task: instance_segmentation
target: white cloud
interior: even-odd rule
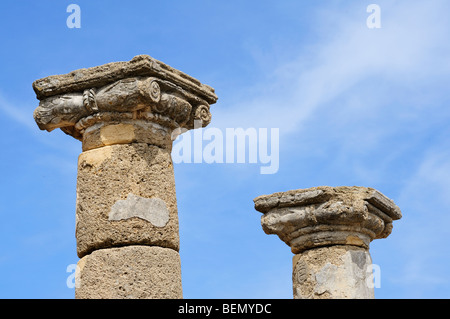
[[[415,173],[411,176],[401,194],[401,200],[407,203],[411,203],[420,210],[426,210],[435,203],[440,203],[446,207],[450,207],[450,138],[434,145],[427,151],[425,157]],[[440,213],[447,217],[450,223],[450,216],[444,211]],[[426,213],[428,217],[431,214],[438,214],[439,212]],[[428,198],[430,200],[424,200]]]
[[[412,86],[419,88],[429,82],[430,77],[449,76],[450,64],[447,57],[450,50],[450,42],[443,40],[448,38],[449,23],[442,12],[448,12],[449,4],[442,1],[425,2],[409,1],[407,2],[381,2],[383,24],[381,29],[368,29],[365,23],[367,16],[364,6],[360,4],[338,9],[317,12],[317,36],[318,42],[308,47],[300,47],[297,59],[274,66],[266,66],[268,77],[248,92],[258,92],[235,105],[225,105],[221,108],[214,109],[214,125],[220,127],[278,127],[282,129],[281,134],[297,132],[312,115],[321,112],[326,112],[323,106],[332,107],[332,102],[344,95],[357,95],[360,88],[355,89],[356,85],[363,83],[365,89],[372,88],[380,94],[370,103],[370,107],[381,109],[389,102],[389,97],[382,94],[393,94],[389,88],[395,87],[400,90]]]
[[[429,296],[432,292],[441,297],[450,282],[450,277],[447,270],[450,263],[450,248],[448,244],[448,225],[450,225],[450,216],[448,208],[450,204],[450,142],[448,130],[443,138],[437,138],[431,146],[424,151],[423,157],[415,171],[411,172],[410,178],[406,180],[398,198],[398,203],[403,213],[403,218],[398,223],[399,227],[395,230],[398,240],[398,248],[399,272],[397,276],[393,281],[405,287],[415,288],[418,297]]]
[[[0,92],[0,110],[9,117],[18,123],[29,129],[35,130],[37,126],[36,125],[33,119],[33,113],[26,110],[21,106],[17,105],[12,105]]]
[[[15,140],[17,145],[28,144],[27,153],[33,154],[28,163],[31,165],[50,167],[65,174],[73,174],[76,170],[77,163],[75,158],[81,151],[81,143],[70,137],[58,130],[50,133],[45,131],[40,131],[33,118],[33,111],[23,106],[23,103],[17,104],[13,103],[0,92],[0,113],[3,113],[11,122],[13,126],[19,125],[24,130],[20,130],[20,134],[11,134],[8,140]],[[41,148],[34,153],[33,147],[36,140]],[[36,108],[39,102],[36,100]]]
[[[293,143],[284,149],[286,157],[297,157],[303,152],[313,152],[332,161],[338,161],[335,168],[348,170],[366,184],[375,187],[378,183],[397,188],[395,201],[405,214],[394,228],[398,241],[391,244],[400,248],[395,258],[389,257],[390,262],[397,265],[397,283],[410,288],[423,289],[422,296],[429,295],[431,289],[447,286],[450,279],[447,273],[449,261],[448,235],[450,194],[450,141],[444,127],[450,119],[449,96],[447,85],[450,79],[450,41],[450,21],[447,17],[450,7],[449,1],[379,1],[382,12],[382,29],[368,29],[365,25],[365,7],[360,4],[318,12],[317,19],[317,43],[299,47],[298,58],[272,67],[267,77],[249,91],[249,97],[234,105],[227,105],[214,109],[214,125],[220,127],[280,127],[280,139]],[[320,168],[313,166],[305,169],[315,169],[320,173]],[[404,290],[405,296],[411,296],[412,292]],[[391,255],[394,251],[380,252]],[[406,180],[395,180],[399,176]]]

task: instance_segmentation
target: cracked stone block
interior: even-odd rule
[[[79,258],[97,249],[134,244],[154,245],[179,250],[179,232],[175,184],[172,162],[169,151],[143,143],[113,145],[91,150],[84,152],[79,156],[77,189],[76,218],[76,229],[77,247]]]
[[[372,262],[369,252],[365,249],[355,246],[335,245],[337,246],[323,247],[308,250],[293,257],[293,276],[292,274],[294,299],[374,299],[374,291],[372,269]]]
[[[79,259],[76,280],[75,298],[80,299],[182,299],[181,274],[181,267],[179,254],[172,249],[153,246],[139,246],[132,245],[118,248],[100,249]]]

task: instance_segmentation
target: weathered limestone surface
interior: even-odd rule
[[[208,86],[202,85],[186,75],[181,78],[179,70],[176,77],[172,72],[161,72],[161,78],[146,76],[119,78],[130,73],[123,70],[128,68],[133,69],[137,61],[146,61],[153,65],[161,63],[148,56],[139,56],[129,62],[120,62],[112,63],[104,70],[97,67],[75,71],[69,74],[52,76],[34,82],[33,87],[37,95],[41,99],[39,107],[34,111],[34,117],[40,129],[50,131],[60,128],[66,133],[78,139],[82,139],[85,129],[97,123],[117,124],[125,120],[142,120],[158,124],[170,129],[180,128],[193,129],[195,120],[201,120],[204,127],[211,121],[210,104],[215,103],[217,99],[213,89]],[[181,79],[181,83],[173,83],[166,80],[173,78]],[[106,81],[113,78],[113,82]],[[154,74],[142,72],[142,74]]]
[[[287,244],[291,247],[293,254],[315,247],[338,244],[347,245],[354,245],[368,248],[372,239],[385,238],[391,233],[393,220],[401,219],[401,212],[394,202],[374,189],[363,187],[330,187],[322,186],[260,196],[254,199],[256,210],[264,213],[261,220],[263,230],[268,234],[276,234]]]
[[[177,275],[158,276],[159,271],[166,273],[179,271],[179,235],[175,185],[171,155],[172,143],[175,137],[186,130],[208,125],[211,120],[210,105],[217,101],[214,89],[183,73],[147,55],[140,55],[127,62],[116,62],[90,68],[76,70],[67,74],[50,76],[33,82],[33,88],[40,102],[34,113],[34,117],[40,129],[50,131],[58,128],[82,142],[82,152],[78,161],[76,220],[77,253],[82,259],[85,287],[75,290],[78,297],[111,298],[127,297],[140,298],[181,297],[181,277]],[[134,277],[120,275],[121,269],[127,269]],[[125,288],[127,283],[138,290]],[[131,245],[148,245],[129,248],[125,247]],[[115,279],[108,271],[120,277]]]
[[[114,122],[109,121],[97,123],[85,129],[83,135],[82,142],[83,151],[85,151],[106,146],[118,144],[144,143],[162,148],[171,151],[172,145],[172,129],[161,125],[143,120],[122,119],[122,120]]]
[[[293,291],[294,299],[373,299],[374,295],[371,258],[368,250],[360,247],[348,245],[334,245],[310,249],[293,257]]]
[[[177,299],[182,298],[181,275],[181,267],[179,254],[171,249],[152,246],[142,246],[132,245],[126,247],[103,249],[97,250],[79,260],[78,264],[79,270],[76,279],[76,299]]]
[[[179,233],[176,194],[172,160],[169,151],[161,148],[143,143],[133,143],[107,146],[80,153],[78,164],[76,218],[76,227],[77,249],[79,258],[96,249],[119,246],[130,244],[140,244],[155,245],[179,250]],[[166,209],[161,209],[161,205],[155,205],[154,202],[164,203]],[[163,223],[154,220],[168,220]],[[153,219],[143,217],[153,215]],[[121,218],[117,218],[120,212]]]
[[[67,74],[50,76],[42,79],[36,80],[32,85],[38,99],[42,100],[50,96],[73,92],[91,88],[104,86],[122,79],[136,77],[155,77],[167,81],[166,85],[170,87],[178,86],[187,92],[192,92],[192,99],[203,99],[211,103],[216,101],[217,97],[214,93],[214,89],[207,85],[201,83],[196,79],[157,60],[147,55],[139,55],[127,62],[114,62],[85,69],[75,70]]]
[[[293,288],[294,298],[374,298],[372,264],[369,252],[370,241],[388,237],[392,230],[392,222],[402,217],[400,209],[393,201],[374,189],[363,187],[331,187],[323,186],[306,189],[300,189],[260,196],[254,199],[255,209],[263,213],[261,220],[263,230],[268,234],[275,234],[289,246],[295,255],[293,259]]]

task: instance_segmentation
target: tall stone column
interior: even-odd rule
[[[179,134],[194,127],[208,125],[211,119],[210,107],[217,99],[214,89],[183,73],[146,55],[140,55],[127,62],[117,62],[36,80],[32,85],[40,102],[34,113],[34,117],[40,129],[50,131],[59,128],[67,134],[82,141],[82,151],[78,160],[76,219],[77,253],[79,257],[75,297],[80,298],[182,298],[181,271],[179,252],[179,230],[175,184],[171,152],[173,139]]]
[[[300,189],[260,196],[254,199],[255,209],[263,213],[261,224],[266,234],[276,234],[289,246],[294,254],[293,261],[293,294],[295,299],[370,299],[374,297],[372,262],[369,250],[371,240],[388,237],[392,230],[393,221],[401,218],[401,211],[391,200],[372,188],[360,187],[315,187],[308,189]]]

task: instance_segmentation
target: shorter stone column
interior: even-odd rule
[[[360,299],[375,298],[372,279],[372,262],[369,250],[371,240],[388,237],[392,230],[392,221],[401,218],[401,210],[391,200],[372,188],[360,187],[314,187],[314,188],[289,191],[260,196],[254,199],[255,209],[263,213],[261,224],[266,234],[278,234],[280,239],[290,246],[293,253],[293,294],[295,299],[337,299],[341,298]]]

